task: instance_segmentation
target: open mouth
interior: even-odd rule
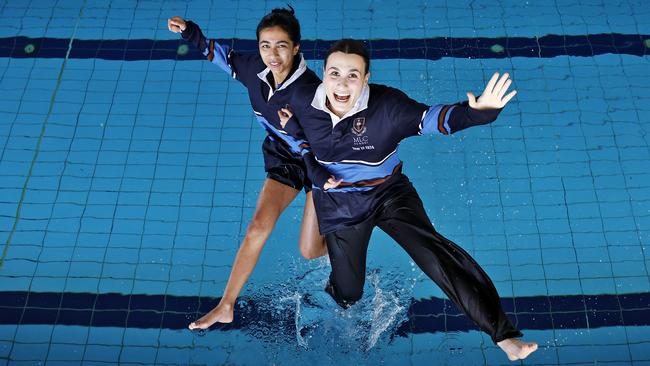
[[[269,62],[269,65],[272,67],[278,67],[282,64],[279,62]]]
[[[350,96],[349,94],[345,95],[334,93],[334,98],[337,102],[344,103],[348,102],[349,98],[350,100]]]

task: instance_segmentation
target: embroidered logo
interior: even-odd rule
[[[351,131],[356,135],[359,136],[363,135],[366,131],[367,129],[365,125],[366,124],[365,117],[354,118]]]

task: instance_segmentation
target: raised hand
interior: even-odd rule
[[[498,109],[503,108],[517,93],[516,89],[505,95],[512,82],[508,73],[504,73],[499,79],[499,72],[493,74],[480,97],[477,100],[474,94],[467,91],[467,95],[470,107],[476,109]]]
[[[173,32],[175,33],[179,33],[183,32],[186,28],[186,23],[184,19],[179,16],[175,16],[173,17],[168,19],[168,29]]]

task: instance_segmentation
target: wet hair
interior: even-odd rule
[[[258,41],[259,41],[260,32],[265,29],[277,26],[286,32],[291,40],[294,44],[294,46],[299,44],[301,39],[300,26],[298,19],[296,18],[294,8],[288,5],[289,9],[279,8],[274,9],[268,14],[263,17],[258,24],[256,32]]]
[[[365,73],[368,73],[370,65],[370,60],[369,53],[362,41],[351,39],[343,39],[334,43],[330,48],[325,58],[325,64],[327,64],[327,61],[330,55],[336,52],[341,52],[347,54],[354,54],[362,57],[365,63]]]

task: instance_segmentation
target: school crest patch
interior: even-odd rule
[[[363,135],[366,131],[367,130],[365,117],[354,118],[351,131],[356,135],[359,136]]]

